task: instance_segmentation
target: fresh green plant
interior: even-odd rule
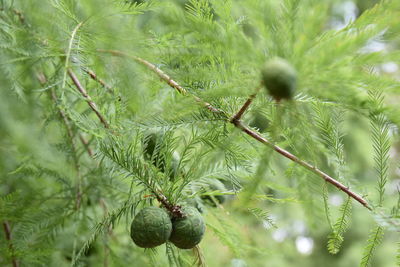
[[[351,19],[336,11],[351,1],[341,0],[178,0],[172,1],[44,0],[40,1],[0,0],[0,211],[0,265],[27,266],[267,266],[378,266],[393,267],[400,264],[399,232],[400,228],[399,158],[400,94],[399,85],[400,1],[383,0]],[[285,84],[285,94],[275,94],[276,83],[261,77],[265,63],[275,58],[285,59],[297,73],[289,72],[289,83]],[[144,243],[132,242],[130,225],[141,218],[140,229],[162,222],[162,241],[146,235]],[[211,207],[202,200],[202,196],[229,198],[224,204]],[[224,180],[225,190],[210,188],[207,181]],[[151,207],[160,215],[148,220],[142,214]],[[168,220],[176,226],[168,240]],[[252,122],[255,115],[260,116],[261,125]],[[273,100],[290,97],[291,101]]]

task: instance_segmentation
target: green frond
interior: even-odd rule
[[[94,226],[94,230],[83,245],[79,250],[79,251],[74,258],[71,264],[73,266],[78,266],[80,258],[84,253],[93,243],[100,235],[105,233],[114,227],[119,221],[123,216],[127,216],[131,217],[135,214],[135,210],[141,201],[141,194],[137,194],[139,195],[133,197],[133,199],[128,202],[126,202],[118,208],[107,214]]]
[[[382,241],[382,250],[393,255],[394,234],[382,240],[383,232],[397,233],[400,228],[400,194],[396,191],[400,117],[399,96],[399,63],[400,2],[396,0],[367,0],[377,4],[357,14],[356,8],[361,1],[277,0],[95,0],[91,1],[53,0],[34,1],[0,0],[0,224],[7,221],[11,228],[11,237],[0,229],[0,265],[43,266],[127,266],[229,266],[286,266],[295,259],[299,266],[317,264],[336,266],[352,260],[370,223],[376,224],[365,246],[360,266],[389,265],[389,256],[373,257],[377,247]],[[169,242],[157,248],[144,250],[134,245],[129,235],[129,224],[139,208],[164,204],[158,199],[162,193],[172,205],[197,207],[208,224],[202,244],[192,250],[181,250]],[[277,56],[289,61],[297,71],[298,81],[295,96],[291,101],[275,101],[263,87],[259,90],[262,67],[266,60]],[[110,126],[106,128],[67,74],[72,70]],[[362,196],[372,209],[371,213],[352,212],[352,199],[345,194]],[[257,93],[240,120],[251,132],[231,120],[257,88]],[[320,170],[349,188],[337,192]],[[151,132],[161,135],[148,155]],[[327,232],[330,256],[321,251]],[[219,180],[225,188],[212,189],[208,183]],[[305,239],[310,242],[310,251],[302,251],[300,245]],[[182,94],[170,86],[177,82],[188,93]],[[203,106],[205,101],[220,111],[212,112]],[[353,8],[350,20],[346,16],[344,8]],[[267,145],[262,143],[257,134],[268,140]],[[340,249],[350,247],[348,251],[338,254]],[[349,228],[350,219],[358,224]],[[355,202],[356,210],[365,208]],[[396,259],[400,265],[400,247]],[[254,123],[260,114],[260,124]]]
[[[372,258],[377,245],[379,245],[382,241],[382,240],[384,233],[384,229],[378,226],[376,228],[372,230],[369,236],[366,247],[364,247],[364,250],[362,259],[360,265],[360,267],[366,267],[371,266],[372,262]]]
[[[345,116],[341,110],[328,109],[319,103],[315,103],[313,106],[315,113],[315,124],[317,128],[320,132],[322,142],[326,147],[334,156],[334,167],[336,170],[336,175],[342,179],[344,175],[344,171],[345,161],[344,155],[343,134],[340,129]]]
[[[259,220],[262,220],[262,222],[267,224],[271,227],[277,228],[277,227],[273,219],[269,216],[269,212],[265,210],[263,210],[259,208],[248,208],[248,211],[253,215]]]
[[[332,231],[332,232],[328,237],[328,247],[327,245],[328,251],[332,254],[337,254],[339,251],[342,244],[344,240],[343,236],[347,229],[348,229],[350,218],[351,220],[351,210],[352,206],[350,197],[348,197],[344,204],[340,207],[340,215],[339,217],[333,226]]]
[[[51,0],[50,2],[54,8],[64,15],[70,19],[74,21],[78,24],[79,23],[79,19],[78,19],[74,10],[74,5],[70,2],[72,1],[60,0]]]
[[[391,147],[390,133],[389,124],[385,115],[383,113],[382,115],[384,96],[379,92],[371,92],[370,94],[371,100],[374,110],[371,116],[372,138],[373,145],[374,151],[375,169],[378,175],[377,187],[378,195],[378,205],[382,207],[384,198],[385,188],[388,179],[389,157],[389,151]]]
[[[330,218],[332,217],[331,214],[328,201],[329,200],[328,185],[327,183],[324,183],[323,188],[322,196],[323,196],[325,211],[326,216],[328,224],[333,231],[332,219]]]

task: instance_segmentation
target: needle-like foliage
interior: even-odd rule
[[[178,266],[289,266],[295,258],[299,265],[345,266],[355,262],[345,251],[356,251],[362,266],[392,266],[399,258],[400,252],[391,250],[391,258],[375,254],[379,244],[384,248],[398,246],[399,216],[398,172],[400,111],[399,101],[400,23],[400,1],[382,0],[366,9],[360,5],[360,12],[355,11],[358,1],[330,0],[173,0],[169,1],[147,0],[46,0],[40,1],[0,0],[0,225],[0,265],[27,266]],[[182,207],[192,206],[202,212],[207,228],[203,242],[191,250],[180,250],[170,242],[151,250],[143,250],[134,245],[129,235],[129,225],[142,207],[158,206],[166,210],[172,219],[182,216]],[[294,97],[289,101],[275,101],[262,84],[261,69],[266,61],[276,57],[285,58],[296,70],[298,80]],[[213,180],[222,186],[216,188],[211,187]],[[363,253],[360,239],[367,242]]]

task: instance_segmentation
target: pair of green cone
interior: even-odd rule
[[[183,249],[190,249],[196,246],[201,240],[205,231],[205,224],[201,215],[196,208],[190,207],[181,208],[184,216],[181,218],[170,217],[167,211],[162,208],[151,206],[143,209],[136,215],[131,225],[131,238],[136,245],[143,248],[153,248],[162,244],[168,241],[172,242],[177,247]]]

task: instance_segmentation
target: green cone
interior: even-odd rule
[[[205,231],[205,224],[203,219],[201,215],[196,208],[192,207],[183,207],[184,218],[175,218],[172,223],[173,225],[173,229],[169,240],[177,247],[183,249],[190,249],[196,246],[201,241]]]
[[[140,211],[135,217],[131,225],[131,237],[135,244],[140,247],[145,248],[152,248],[161,245],[167,241],[171,234],[172,228],[172,224],[169,216],[167,212],[161,208],[155,207],[147,207]]]

